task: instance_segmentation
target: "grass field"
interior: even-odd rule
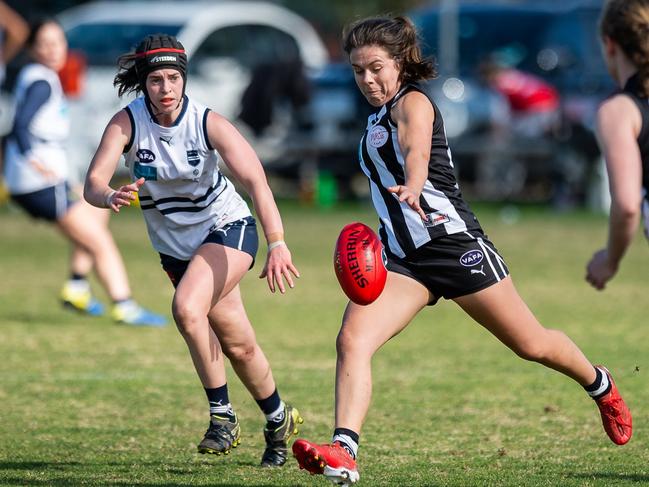
[[[585,262],[605,238],[606,218],[582,213],[557,215],[543,210],[523,210],[516,224],[505,223],[498,208],[477,208],[478,217],[508,263],[519,290],[544,324],[564,330],[580,345],[591,360],[609,366],[634,414],[635,436],[624,448],[613,445],[603,432],[595,405],[574,382],[541,366],[518,359],[447,300],[421,313],[408,329],[385,346],[374,359],[374,399],[360,442],[361,486],[582,486],[649,485],[649,403],[648,248],[639,236],[614,281],[604,293],[594,292],[583,280]],[[263,447],[263,415],[229,369],[230,396],[242,420],[243,442],[229,457],[199,456],[194,450],[207,425],[206,400],[181,337],[172,325],[162,329],[138,329],[114,324],[107,318],[87,318],[62,309],[56,298],[66,273],[67,246],[54,230],[4,206],[0,212],[0,485],[63,485],[156,486],[225,485],[242,487],[329,485],[324,479],[301,473],[292,459],[284,468],[268,471],[257,467]],[[288,240],[302,275],[297,288],[284,296],[269,294],[264,282],[257,279],[265,253],[242,283],[245,301],[260,342],[270,360],[283,397],[298,406],[306,420],[300,435],[318,441],[329,441],[332,426],[335,338],[345,301],[333,274],[331,259],[335,239],[341,226],[356,219],[377,227],[370,209],[359,205],[326,212],[289,205],[283,208]],[[138,210],[130,210],[113,219],[111,225],[127,263],[136,299],[167,316],[172,290],[151,249]]]

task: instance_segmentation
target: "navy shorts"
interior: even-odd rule
[[[67,182],[63,182],[56,185],[35,192],[20,194],[12,194],[11,197],[13,201],[27,211],[32,217],[52,222],[57,221],[62,218],[73,205],[79,201],[78,196],[72,192]]]
[[[433,304],[441,297],[450,299],[470,294],[486,288],[498,282],[507,276],[509,272],[504,260],[486,236],[477,232],[463,232],[434,239],[403,258],[397,257],[386,249],[388,262],[387,270],[408,276],[424,285],[435,297]]]
[[[256,220],[252,217],[248,217],[228,223],[220,228],[211,231],[203,241],[201,245],[207,243],[213,243],[243,251],[252,256],[252,262],[250,268],[254,266],[256,254],[258,250],[258,236],[256,226]],[[186,271],[190,261],[178,259],[168,255],[160,253],[161,265],[176,288]]]

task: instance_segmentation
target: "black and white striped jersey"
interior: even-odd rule
[[[158,124],[144,97],[137,98],[126,107],[132,126],[132,136],[124,155],[132,180],[144,177],[146,181],[139,191],[139,197],[150,239],[154,248],[159,252],[183,260],[189,260],[211,230],[218,229],[231,222],[251,215],[248,206],[235,190],[233,185],[219,169],[219,156],[210,143],[207,134],[206,123],[209,109],[185,96],[181,113],[173,126],[167,127]]]
[[[635,103],[640,110],[642,121],[642,126],[639,134],[637,140],[642,162],[642,177],[643,199],[642,210],[645,236],[649,237],[649,98],[640,96],[638,90],[640,81],[637,74],[630,77],[621,92],[629,96]]]
[[[452,157],[447,141],[442,116],[437,106],[420,85],[408,84],[401,89],[396,96],[368,118],[366,130],[359,145],[359,156],[361,168],[369,180],[372,201],[380,220],[379,234],[384,245],[396,256],[403,257],[435,238],[469,230],[482,230],[476,218],[462,197],[454,172]],[[416,90],[426,95],[433,107],[435,116],[427,179],[420,197],[420,205],[430,220],[426,222],[404,202],[399,202],[397,197],[387,191],[387,187],[405,184],[405,161],[397,138],[397,127],[391,116],[391,108],[397,100],[407,93]]]

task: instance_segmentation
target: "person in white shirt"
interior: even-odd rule
[[[66,306],[91,315],[102,315],[105,307],[92,295],[86,276],[94,269],[113,302],[111,314],[116,321],[137,326],[162,326],[167,323],[164,317],[147,310],[133,300],[124,262],[108,228],[109,212],[92,207],[75,193],[68,180],[68,168],[65,147],[70,125],[66,100],[57,73],[66,63],[67,43],[63,29],[53,20],[47,19],[36,22],[32,27],[27,43],[33,62],[25,66],[19,74],[15,91],[16,111],[12,130],[6,139],[4,177],[12,200],[28,212],[32,217],[54,223],[72,245],[69,280],[65,283],[61,292],[61,299]]]
[[[229,399],[224,361],[226,357],[267,418],[264,432],[266,446],[260,463],[264,467],[281,466],[286,462],[288,442],[302,420],[297,409],[281,401],[268,361],[257,342],[243,304],[239,283],[254,263],[258,245],[256,225],[249,208],[217,165],[222,160],[251,197],[268,243],[266,262],[260,277],[266,277],[271,292],[294,286],[294,277],[300,277],[284,239],[282,220],[260,162],[250,145],[227,120],[185,95],[187,80],[187,56],[181,43],[173,36],[157,34],[145,37],[132,53],[122,56],[114,83],[120,94],[134,92],[143,94],[114,116],[107,126],[86,177],[85,197],[93,205],[119,212],[121,207],[130,205],[137,192],[153,248],[160,254],[162,266],[176,288],[172,304],[173,317],[186,343],[209,402],[210,425],[198,448],[199,453],[226,454],[241,441],[239,421]],[[122,153],[130,172],[133,183],[113,189],[109,185]]]

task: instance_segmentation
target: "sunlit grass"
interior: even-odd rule
[[[606,218],[580,213],[557,215],[542,209],[523,209],[516,224],[503,223],[499,208],[477,208],[477,213],[492,240],[505,258],[521,294],[545,325],[560,328],[573,337],[593,361],[608,364],[634,412],[635,433],[630,445],[616,448],[604,435],[595,406],[574,382],[538,365],[521,361],[448,301],[426,310],[399,336],[385,346],[374,359],[374,399],[361,439],[360,464],[362,485],[453,486],[493,485],[596,486],[649,484],[649,458],[647,436],[649,329],[646,325],[649,253],[641,237],[634,243],[617,277],[604,294],[593,291],[583,280],[586,259],[605,241]],[[0,485],[137,485],[160,486],[186,485],[283,486],[329,485],[298,470],[292,459],[282,470],[266,471],[257,467],[263,448],[263,418],[256,405],[230,369],[231,397],[243,424],[243,444],[228,457],[200,456],[194,450],[207,424],[206,400],[181,337],[172,325],[164,329],[139,329],[116,325],[107,318],[87,318],[62,309],[56,299],[67,270],[68,247],[53,229],[6,208],[0,209]],[[297,287],[285,296],[272,295],[258,278],[264,251],[242,285],[246,306],[284,398],[298,406],[306,420],[301,434],[322,443],[330,438],[333,416],[334,342],[345,302],[332,270],[333,244],[342,225],[358,219],[376,228],[376,220],[369,208],[362,205],[327,211],[284,204],[283,209],[287,239],[302,275]],[[124,254],[136,298],[155,311],[168,314],[172,290],[149,243],[140,217],[134,209],[112,219],[112,230]],[[105,302],[106,296],[94,281],[96,292]]]

